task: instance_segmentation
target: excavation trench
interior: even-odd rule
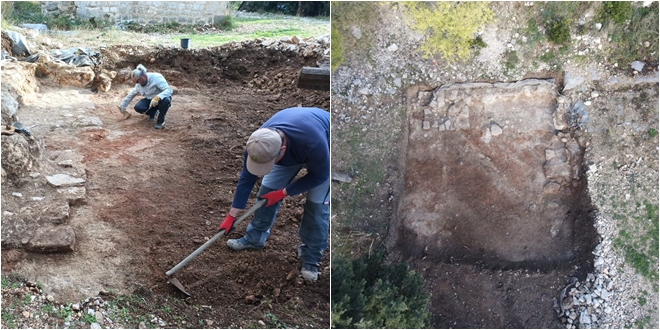
[[[417,100],[408,111],[408,129],[404,186],[405,191],[400,208],[400,220],[405,233],[399,241],[411,258],[425,257],[446,262],[478,263],[501,268],[556,268],[570,260],[588,257],[589,246],[596,234],[591,224],[583,165],[584,147],[579,144],[565,118],[564,99],[558,95],[552,81],[530,79],[514,83],[473,83],[444,86],[433,91],[419,92]]]
[[[73,169],[87,181],[79,188],[85,192],[84,200],[72,205],[65,223],[35,223],[22,228],[70,225],[76,236],[74,253],[44,254],[26,252],[20,242],[31,239],[29,230],[3,235],[2,274],[13,272],[39,283],[60,302],[75,301],[109,291],[126,293],[138,290],[155,301],[186,297],[166,281],[165,273],[213,236],[230,205],[242,165],[242,152],[248,136],[276,112],[287,107],[302,106],[329,109],[329,93],[297,88],[296,83],[301,67],[317,66],[327,45],[293,46],[274,42],[271,47],[252,41],[213,48],[189,50],[130,46],[112,46],[103,50],[103,69],[118,72],[110,87],[82,88],[41,85],[46,77],[38,77],[39,90],[22,95],[18,116],[23,124],[32,128],[32,136],[45,142],[44,156],[35,170],[41,175],[26,176],[21,186],[4,188],[12,182],[3,182],[3,211],[11,212],[17,224],[33,219],[26,210],[37,212],[44,206],[35,200],[22,201],[8,194],[20,190],[24,196],[45,196],[58,201],[57,191],[45,183],[45,176]],[[214,327],[251,327],[267,312],[277,314],[279,321],[294,326],[327,328],[329,324],[329,252],[324,253],[318,283],[304,283],[298,273],[300,266],[296,253],[304,195],[290,197],[283,203],[265,250],[233,252],[225,245],[225,239],[241,237],[249,220],[244,221],[235,232],[211,246],[175,275],[193,295],[185,301],[192,305],[213,306],[202,316],[215,321]],[[163,74],[174,91],[164,130],[155,130],[145,117],[131,110],[138,97],[130,104],[131,118],[124,120],[116,107],[132,87],[130,72],[141,62],[149,71]],[[247,206],[254,203],[254,193]],[[188,310],[176,311],[184,315]]]

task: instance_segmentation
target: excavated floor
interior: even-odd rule
[[[399,216],[402,231],[397,243],[410,259],[428,258],[448,263],[479,264],[497,268],[511,268],[558,269],[575,259],[588,258],[589,247],[596,234],[591,220],[582,163],[584,149],[572,135],[564,114],[565,103],[551,80],[528,79],[514,83],[470,83],[445,86],[418,94],[417,100],[409,103],[405,157],[404,194],[399,207]]]

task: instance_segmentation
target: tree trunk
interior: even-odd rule
[[[298,8],[296,16],[300,17],[302,14],[302,1],[299,1],[298,4]]]

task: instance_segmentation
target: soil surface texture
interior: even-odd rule
[[[303,281],[296,250],[300,242],[298,234],[305,195],[285,198],[264,250],[234,252],[225,243],[227,238],[241,238],[251,217],[239,224],[235,232],[217,241],[174,275],[192,295],[187,297],[168,282],[165,273],[212,237],[229,209],[242,164],[243,149],[249,135],[277,111],[288,107],[305,106],[329,109],[329,93],[296,88],[298,73],[303,66],[315,66],[319,58],[299,56],[295,53],[254,46],[188,50],[158,47],[111,46],[101,50],[104,69],[119,72],[110,90],[96,93],[87,88],[41,86],[38,92],[23,97],[19,117],[35,137],[44,137],[46,154],[53,160],[65,152],[78,155],[86,176],[86,198],[83,204],[71,208],[69,223],[76,233],[76,251],[66,254],[31,254],[18,249],[2,248],[2,274],[14,273],[37,283],[59,303],[74,302],[103,293],[111,295],[139,293],[153,306],[167,306],[167,313],[158,313],[163,322],[155,326],[216,328],[268,326],[293,326],[303,328],[329,328],[329,251],[325,252],[319,268],[320,276],[315,283]],[[141,97],[136,97],[128,108],[133,116],[124,120],[117,107],[133,85],[126,74],[141,62],[149,71],[163,74],[174,91],[164,130],[156,130],[146,116],[135,112],[132,107]],[[254,205],[258,183],[247,206]],[[80,124],[91,117],[93,125]],[[122,326],[138,327],[138,321]],[[167,301],[185,302],[171,305]]]

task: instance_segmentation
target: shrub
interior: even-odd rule
[[[224,15],[214,19],[214,25],[220,29],[225,31],[229,31],[233,29],[234,29],[235,25],[231,16]]]
[[[413,29],[426,35],[426,40],[420,48],[423,56],[428,58],[439,52],[447,62],[468,58],[476,35],[479,28],[493,19],[494,15],[487,2],[404,2],[405,14]]]
[[[288,15],[307,16],[328,16],[330,13],[330,7],[328,2],[320,1],[250,1],[248,2],[243,2],[238,9],[250,12],[259,12],[276,13]]]
[[[332,313],[331,320],[333,328],[407,328],[412,329],[427,328],[430,323],[430,316],[426,309],[430,297],[423,290],[423,281],[420,275],[413,271],[409,271],[406,264],[387,265],[383,264],[383,251],[377,251],[369,255],[351,261],[339,256],[333,256],[331,284],[331,297]]]
[[[550,26],[547,26],[546,33],[549,40],[557,44],[568,44],[570,40],[570,19],[562,18],[557,18],[550,21]]]
[[[485,47],[489,46],[484,42],[482,37],[481,36],[477,36],[476,38],[471,41],[470,42],[471,47],[475,49],[487,48]]]
[[[632,18],[633,12],[633,7],[631,3],[627,1],[607,1],[603,3],[600,11],[598,17],[603,20],[611,20],[618,24],[623,24],[628,20]]]

